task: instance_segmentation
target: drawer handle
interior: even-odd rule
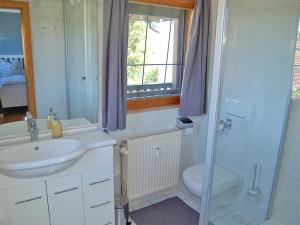
[[[103,225],[112,225],[112,223],[110,222],[107,223]]]
[[[61,191],[55,192],[54,194],[56,195],[64,193],[71,191],[73,191],[79,189],[78,187],[75,187]]]
[[[38,196],[40,197],[37,197],[25,200],[16,202],[15,205],[18,205],[33,201],[37,200],[42,199],[42,196]]]
[[[111,203],[111,201],[107,201],[105,202],[100,204],[94,205],[93,204],[90,208],[92,209],[95,208],[106,205]]]
[[[94,182],[93,182],[89,184],[91,186],[102,183],[112,180],[108,178],[100,181]]]

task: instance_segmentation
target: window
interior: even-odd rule
[[[128,77],[127,100],[145,100],[150,98],[178,96],[180,93],[183,69],[185,30],[185,10],[137,4],[131,3],[129,9],[129,26],[128,49],[127,72]]]

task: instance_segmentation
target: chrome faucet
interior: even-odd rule
[[[30,133],[31,141],[34,142],[38,141],[38,136],[39,130],[37,126],[37,121],[34,119],[32,119],[30,125]]]
[[[31,132],[31,126],[33,119],[33,118],[30,112],[28,112],[30,111],[26,112],[25,120],[27,121],[27,128],[28,132]]]

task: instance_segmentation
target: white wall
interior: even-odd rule
[[[64,13],[63,0],[35,0],[30,3],[31,30],[32,38],[33,56],[35,87],[37,113],[39,118],[45,118],[48,114],[50,106],[56,111],[61,119],[67,118],[67,100],[66,77],[65,54],[65,43],[64,20]]]
[[[272,209],[272,219],[276,220],[284,225],[294,225],[299,224],[300,218],[299,210],[300,208],[300,172],[300,141],[299,137],[300,129],[300,100],[293,100],[291,105],[290,114],[288,122],[288,126],[285,143],[282,156],[279,176]]]
[[[229,0],[228,24],[225,43],[224,54],[222,58],[222,74],[223,78],[221,96],[220,119],[232,118],[233,126],[230,132],[219,132],[217,144],[217,163],[222,164],[243,175],[246,180],[241,194],[233,205],[234,210],[255,223],[263,222],[267,214],[279,149],[281,136],[285,121],[285,112],[289,95],[290,83],[295,45],[298,30],[299,10],[299,1],[287,1],[267,0],[263,1]],[[247,193],[251,186],[255,163],[262,163],[259,183],[262,193],[256,198],[251,198]],[[245,117],[245,119],[239,119],[226,114],[230,113]]]

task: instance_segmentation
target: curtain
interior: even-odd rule
[[[178,90],[181,90],[182,83],[182,79],[184,66],[183,67],[184,57],[185,38],[185,12],[183,9],[179,18],[178,29],[179,33],[177,43],[177,59],[176,63],[178,63],[177,67],[176,68],[176,76],[175,85]]]
[[[127,66],[126,68],[127,60],[128,38],[128,21],[129,17],[128,8],[128,0],[104,0],[104,16],[103,31],[104,35],[103,48],[103,67],[102,74],[103,78],[102,83],[102,128],[112,131],[120,129],[125,129],[126,125],[126,105],[127,83]]]
[[[210,17],[210,0],[197,0],[195,6],[190,31],[187,50],[185,68],[184,66],[183,80],[180,101],[180,115],[185,116],[197,116],[201,115],[205,113],[206,87],[206,82],[208,66],[207,64],[208,60],[209,29]]]

